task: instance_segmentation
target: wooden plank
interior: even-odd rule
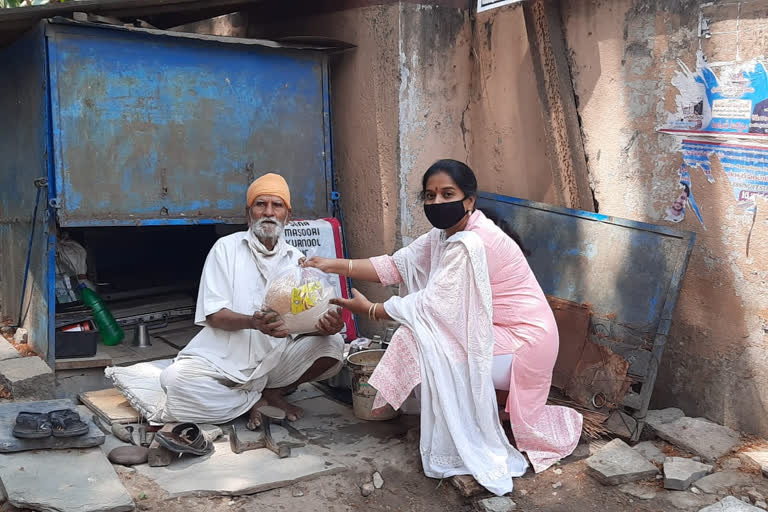
[[[168,466],[176,455],[165,447],[161,446],[155,438],[150,445],[148,452],[148,465],[151,467],[163,467]],[[174,423],[168,423],[163,426],[160,432],[169,432],[178,424]]]
[[[123,394],[117,388],[110,388],[108,389],[81,393],[78,397],[82,403],[102,419],[109,425],[113,423],[119,423],[123,424],[139,422],[141,418],[140,414],[133,408]]]
[[[82,358],[73,358],[57,359],[56,361],[55,370],[68,370],[92,368],[100,368],[112,365],[112,357],[102,351],[97,351],[96,355],[92,357]]]

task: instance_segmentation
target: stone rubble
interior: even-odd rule
[[[51,399],[55,396],[54,385],[54,374],[50,367],[39,357],[32,356],[8,359],[0,362],[0,385],[6,389],[16,401],[38,401]]]
[[[725,494],[731,488],[744,485],[748,485],[751,481],[750,475],[739,471],[723,471],[708,475],[696,481],[695,484],[698,489],[707,494]]]
[[[712,462],[729,453],[740,444],[740,435],[732,429],[709,421],[703,418],[682,417],[674,421],[657,425],[654,428],[658,436],[682,449],[700,457],[707,462]]]
[[[640,454],[647,460],[655,464],[663,464],[666,457],[664,453],[651,441],[644,441],[635,445],[633,449]]]
[[[652,477],[658,473],[658,469],[641,455],[631,448],[620,439],[614,439],[585,461],[590,474],[606,485],[616,485],[641,480]]]
[[[646,424],[651,428],[655,430],[659,425],[670,423],[685,416],[682,410],[677,408],[666,408],[668,409],[656,410],[648,410],[646,416]]]
[[[516,503],[508,497],[493,497],[478,501],[478,509],[482,512],[511,512],[517,509]]]
[[[642,500],[649,500],[655,498],[657,494],[655,487],[644,485],[641,483],[634,482],[625,484],[619,486],[619,490],[629,495]]]
[[[747,495],[750,499],[752,503],[754,503],[758,501],[763,501],[765,498],[763,494],[759,492],[753,487],[749,487],[744,489]]]
[[[15,359],[21,357],[20,353],[17,351],[15,347],[4,338],[0,336],[0,361],[4,361],[10,359]]]
[[[691,484],[710,473],[713,467],[690,459],[681,457],[667,457],[664,463],[664,488],[672,490],[687,490]]]
[[[692,511],[700,509],[716,502],[716,497],[705,495],[697,495],[689,492],[671,491],[663,491],[659,499],[670,505],[667,507],[659,507],[658,510],[669,511]]]
[[[768,478],[768,448],[763,448],[759,449],[753,449],[739,453],[739,460],[748,466],[756,469],[760,469],[763,475]]]
[[[702,509],[698,512],[759,512],[761,509],[746,503],[732,496],[729,496],[718,502]]]
[[[384,480],[380,473],[377,471],[378,472],[374,472],[372,479],[373,484],[376,489],[381,489],[384,485]]]

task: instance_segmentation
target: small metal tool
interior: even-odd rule
[[[231,426],[230,439],[230,445],[233,452],[239,454],[245,451],[257,449],[266,448],[275,453],[280,459],[290,457],[291,453],[291,447],[284,445],[278,445],[273,439],[271,434],[270,425],[273,422],[278,424],[284,421],[286,418],[285,412],[281,409],[269,406],[265,406],[258,409],[257,413],[259,417],[262,434],[258,439],[252,440],[245,439],[247,433],[238,434],[238,428],[234,425]]]

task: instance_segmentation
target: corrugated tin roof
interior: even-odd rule
[[[118,18],[132,18],[141,19],[160,29],[168,28],[242,10],[260,4],[271,3],[275,0],[74,0],[65,2],[58,2],[36,6],[0,9],[0,45],[4,45],[11,41],[43,19],[59,16],[71,17],[74,12],[82,12]]]

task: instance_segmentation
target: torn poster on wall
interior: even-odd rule
[[[663,220],[676,223],[681,222],[685,217],[685,210],[687,205],[693,211],[704,227],[704,222],[698,206],[691,191],[691,181],[689,172],[687,167],[684,163],[678,172],[679,176],[679,189],[675,198],[671,205],[665,211],[665,215]]]
[[[714,181],[711,176],[710,155],[717,156],[734,190],[735,200],[742,202],[754,203],[754,196],[761,196],[768,197],[768,147],[755,145],[751,146],[714,141],[690,140],[682,140],[682,152],[685,165],[689,167],[700,167],[710,182]]]
[[[676,98],[676,112],[669,115],[666,123],[660,128],[661,132],[675,134],[696,134],[704,136],[724,135],[730,137],[764,139],[768,140],[768,71],[760,58],[727,66],[719,70],[719,77],[710,67],[700,49],[697,53],[696,70],[692,71],[683,63],[678,61],[681,69],[672,80],[679,92]]]
[[[671,81],[680,93],[676,96],[676,110],[658,131],[679,137],[684,164],[679,172],[681,188],[674,203],[665,212],[664,221],[679,222],[684,220],[684,204],[690,205],[703,225],[703,219],[693,198],[689,169],[698,167],[704,172],[710,183],[714,181],[711,175],[710,156],[717,156],[733,188],[735,200],[743,203],[748,212],[753,209],[756,196],[768,196],[768,72],[762,58],[719,67],[718,74],[711,68],[702,52],[698,51],[695,71],[691,71],[684,63],[678,62],[681,69]]]

